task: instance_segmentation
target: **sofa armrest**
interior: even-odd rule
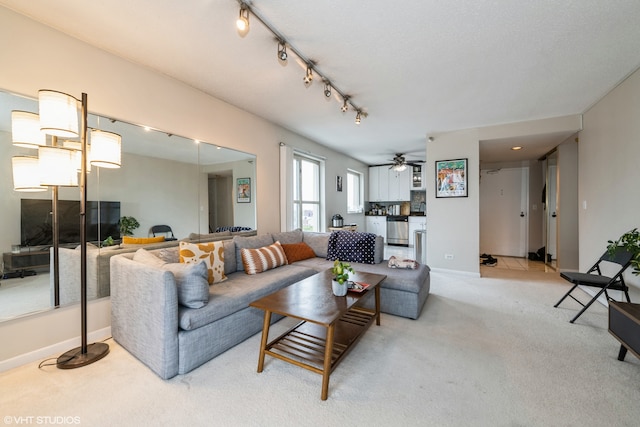
[[[175,279],[171,272],[163,270],[134,261],[126,255],[112,256],[110,261],[111,273],[111,295],[112,335],[115,340],[162,378],[167,379],[177,375],[179,359],[178,350],[178,300]]]

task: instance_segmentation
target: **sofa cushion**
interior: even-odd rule
[[[229,280],[218,285],[209,287],[210,300],[206,306],[197,310],[179,306],[178,317],[179,326],[183,330],[193,330],[233,314],[248,307],[251,302],[315,274],[313,269],[291,265],[286,265],[281,267],[264,272],[258,276],[248,275],[241,271],[229,275]],[[264,314],[261,310],[259,316]]]
[[[287,258],[284,251],[279,242],[275,242],[274,244],[260,248],[254,249],[241,248],[241,255],[245,272],[251,275],[259,273],[279,267],[287,264]]]
[[[206,305],[209,299],[209,289],[207,268],[204,262],[200,262],[196,264],[167,263],[152,253],[146,250],[141,248],[133,256],[133,260],[150,266],[160,268],[170,272],[174,275],[179,303],[190,308],[200,308]]]
[[[272,233],[272,237],[274,241],[278,241],[282,244],[290,244],[299,243],[303,241],[303,233],[301,229],[296,229],[296,230],[284,232],[276,233]]]
[[[309,245],[304,242],[299,242],[301,243],[283,244],[281,245],[285,253],[287,260],[289,264],[302,260],[313,258],[316,256],[313,250]]]
[[[219,232],[206,234],[190,233],[188,237],[189,241],[208,241],[221,238],[227,237],[231,237],[231,231],[222,231],[224,232]]]
[[[233,241],[235,245],[236,255],[236,271],[244,271],[244,266],[242,262],[241,252],[240,252],[242,248],[251,249],[255,249],[270,245],[274,243],[274,241],[271,234],[263,234],[265,235],[249,236],[234,236]]]
[[[165,236],[149,237],[137,237],[123,236],[122,243],[125,244],[146,244],[164,242],[165,240]]]
[[[317,257],[326,258],[327,256],[328,243],[330,234],[329,233],[307,232],[303,232],[303,241],[309,245],[315,253]]]
[[[191,243],[182,241],[180,244],[180,263],[192,264],[204,262],[207,268],[208,274],[208,283],[212,284],[221,282],[227,279],[225,274],[224,253],[224,246],[223,242],[219,241],[207,243]]]

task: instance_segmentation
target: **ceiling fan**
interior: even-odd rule
[[[392,163],[382,164],[385,165],[389,165],[392,170],[400,172],[405,170],[408,165],[413,167],[420,166],[420,164],[425,162],[421,160],[412,160],[406,161],[404,154],[400,153],[396,153]]]

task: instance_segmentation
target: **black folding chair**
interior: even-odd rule
[[[164,234],[165,236],[165,240],[170,241],[177,240],[174,235],[170,226],[166,225],[156,225],[151,227],[151,231],[153,235],[153,237],[156,237],[156,234]]]
[[[557,308],[568,295],[570,297],[583,306],[582,310],[569,322],[572,323],[586,311],[590,305],[594,302],[604,293],[608,301],[615,300],[609,296],[608,291],[613,290],[624,292],[627,302],[630,302],[628,288],[624,280],[623,275],[624,271],[630,266],[634,253],[627,251],[624,247],[619,246],[611,253],[607,250],[593,266],[589,269],[587,273],[573,272],[563,272],[559,275],[566,280],[574,284],[572,288],[553,306]],[[579,286],[595,287],[600,289],[588,303],[584,304],[570,294]],[[609,273],[609,269],[615,275],[609,276],[604,275],[603,271]]]

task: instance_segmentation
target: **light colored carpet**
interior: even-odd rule
[[[69,371],[32,364],[0,374],[0,413],[7,424],[17,424],[15,417],[39,416],[78,417],[70,420],[85,426],[185,426],[321,426],[336,425],[379,426],[636,426],[640,424],[640,362],[631,354],[624,363],[617,361],[618,343],[607,331],[607,309],[597,304],[572,325],[567,321],[576,313],[577,304],[570,302],[555,310],[552,305],[569,288],[556,274],[493,269],[482,279],[432,272],[432,293],[418,321],[383,314],[381,327],[372,326],[331,377],[328,401],[320,401],[321,376],[268,357],[263,374],[256,374],[259,334],[188,374],[164,382],[110,339],[111,352],[105,359],[85,367]],[[274,335],[292,323],[286,318],[273,328]]]

